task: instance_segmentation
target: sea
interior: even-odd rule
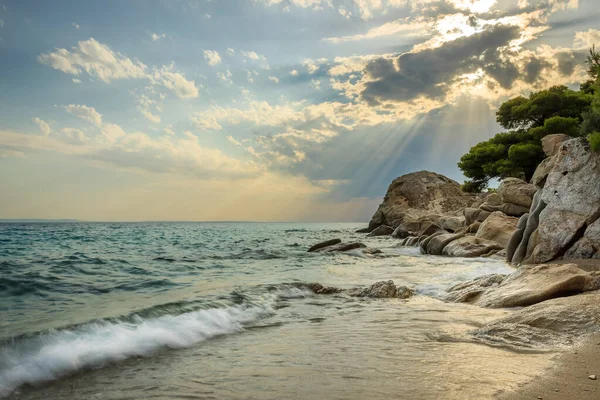
[[[387,399],[491,399],[533,378],[551,363],[552,351],[523,351],[509,346],[493,347],[474,340],[472,331],[511,312],[503,309],[487,309],[444,301],[448,287],[490,273],[510,273],[514,270],[500,259],[463,259],[420,255],[417,248],[398,247],[398,241],[390,238],[368,238],[354,232],[365,224],[347,223],[199,223],[188,222],[108,223],[67,222],[63,223],[0,223],[0,398],[17,399]],[[353,298],[345,294],[317,295],[301,287],[303,283],[315,282],[342,288],[365,287],[383,279],[414,288],[417,294],[408,300]],[[342,253],[307,253],[310,245],[332,238],[362,242],[383,252],[369,255],[359,250]]]

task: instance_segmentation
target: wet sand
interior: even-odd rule
[[[572,348],[557,356],[553,367],[546,371],[541,375],[512,392],[504,393],[498,396],[498,400],[534,400],[538,399],[549,400],[600,400],[600,333],[587,339],[580,345]],[[588,377],[595,374],[597,379],[593,380]]]

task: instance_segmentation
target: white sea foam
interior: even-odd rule
[[[14,347],[0,348],[0,398],[7,395],[23,384],[30,384],[53,380],[66,374],[82,369],[122,360],[135,356],[146,356],[161,348],[185,348],[215,336],[242,331],[244,324],[274,312],[269,304],[259,306],[218,308],[202,310],[178,315],[168,315],[153,319],[138,318],[133,322],[100,322],[87,324],[72,330],[60,330],[45,334]]]

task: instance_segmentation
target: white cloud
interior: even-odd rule
[[[222,60],[218,52],[213,50],[204,50],[203,54],[206,61],[210,66],[215,66],[221,63]]]
[[[82,83],[82,81],[80,79],[74,78],[72,80],[73,83],[78,84]]]
[[[157,41],[161,39],[166,38],[166,34],[164,33],[161,34],[153,33],[152,32],[151,37],[152,41]]]
[[[576,49],[582,49],[586,50],[590,48],[595,45],[600,48],[600,30],[590,29],[588,31],[578,32],[575,33],[574,45]]]
[[[290,73],[291,76],[295,76],[299,75],[299,72],[298,71],[294,69],[294,71],[293,69]]]
[[[230,56],[234,56],[236,53],[234,49],[230,48],[227,49],[227,54]]]
[[[72,26],[77,30],[81,29],[80,28],[80,25],[76,24],[78,23],[73,23]]]
[[[152,114],[149,110],[142,110],[140,111],[145,118],[154,123],[157,124],[161,122],[161,120],[160,116]]]
[[[172,128],[171,124],[163,129],[163,132],[168,135],[173,136],[175,135],[175,133],[172,129]]]
[[[114,124],[105,124],[102,128],[101,134],[109,143],[113,143],[126,135],[125,131],[118,125]]]
[[[98,42],[93,37],[85,41],[81,41],[70,50],[64,49],[58,49],[38,56],[38,61],[42,64],[71,75],[78,76],[85,72],[92,78],[96,78],[105,83],[110,83],[115,80],[126,79],[148,79],[154,84],[160,84],[172,90],[181,98],[193,98],[198,97],[198,91],[194,81],[187,80],[180,72],[175,71],[174,64],[155,68],[150,72],[147,66],[137,60],[133,60],[119,53],[114,52],[106,45]]]
[[[233,75],[232,74],[228,68],[225,72],[221,72],[217,73],[217,76],[223,81],[229,84],[231,84],[233,83],[232,78]]]
[[[159,69],[156,69],[153,77],[156,82],[158,82],[168,89],[172,90],[178,97],[184,99],[197,98],[199,95],[199,91],[195,84],[195,81],[187,80],[181,73],[174,71],[174,65],[172,64],[169,66],[164,66]]]
[[[280,82],[279,78],[278,78],[274,76],[269,76],[269,78],[268,79],[277,84]]]
[[[242,54],[246,57],[253,60],[258,60],[262,57],[255,52],[251,51],[242,51]]]
[[[254,70],[250,70],[246,69],[247,77],[248,82],[252,83],[256,82],[253,80],[258,76],[258,72],[257,72]]]
[[[52,52],[42,54],[38,57],[38,61],[43,64],[66,73],[74,75],[78,75],[84,71],[91,76],[97,78],[106,83],[110,83],[112,80],[125,79],[138,79],[147,77],[146,71],[147,67],[139,61],[130,59],[119,53],[115,53],[106,45],[100,43],[91,37],[89,40],[78,42],[77,46],[73,47],[71,51],[64,49],[56,49]]]
[[[76,144],[82,144],[84,143],[86,139],[85,134],[81,130],[73,128],[62,128],[60,132],[60,133],[64,138],[64,139],[67,143]]]
[[[80,118],[88,121],[96,126],[101,127],[102,125],[102,115],[96,111],[93,107],[91,107],[84,105],[78,105],[72,104],[64,107],[66,111]]]
[[[402,37],[421,36],[429,34],[430,31],[433,25],[433,21],[425,19],[421,17],[414,19],[409,17],[386,23],[380,26],[369,29],[366,33],[339,37],[331,37],[324,40],[334,43],[378,38],[384,36],[397,35],[401,34]]]
[[[35,117],[33,120],[38,126],[43,134],[47,136],[48,135],[51,133],[51,129],[49,124],[45,121],[39,118]]]

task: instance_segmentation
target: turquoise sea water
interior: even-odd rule
[[[530,377],[548,363],[549,354],[529,354],[484,346],[469,339],[468,331],[509,312],[443,302],[445,290],[453,284],[489,273],[508,273],[512,269],[500,261],[484,259],[453,259],[418,255],[418,249],[396,247],[397,242],[387,238],[368,239],[354,232],[361,224],[223,223],[17,223],[0,225],[0,397],[38,399],[82,398],[123,399],[130,398],[303,399],[309,397],[327,399],[446,399],[488,398]],[[368,285],[383,279],[415,287],[418,295],[408,300],[351,298],[344,295],[318,296],[290,284],[301,282],[315,282],[347,288]],[[382,255],[365,255],[358,250],[341,254],[306,253],[311,244],[337,237],[349,242],[358,240],[384,251]]]

